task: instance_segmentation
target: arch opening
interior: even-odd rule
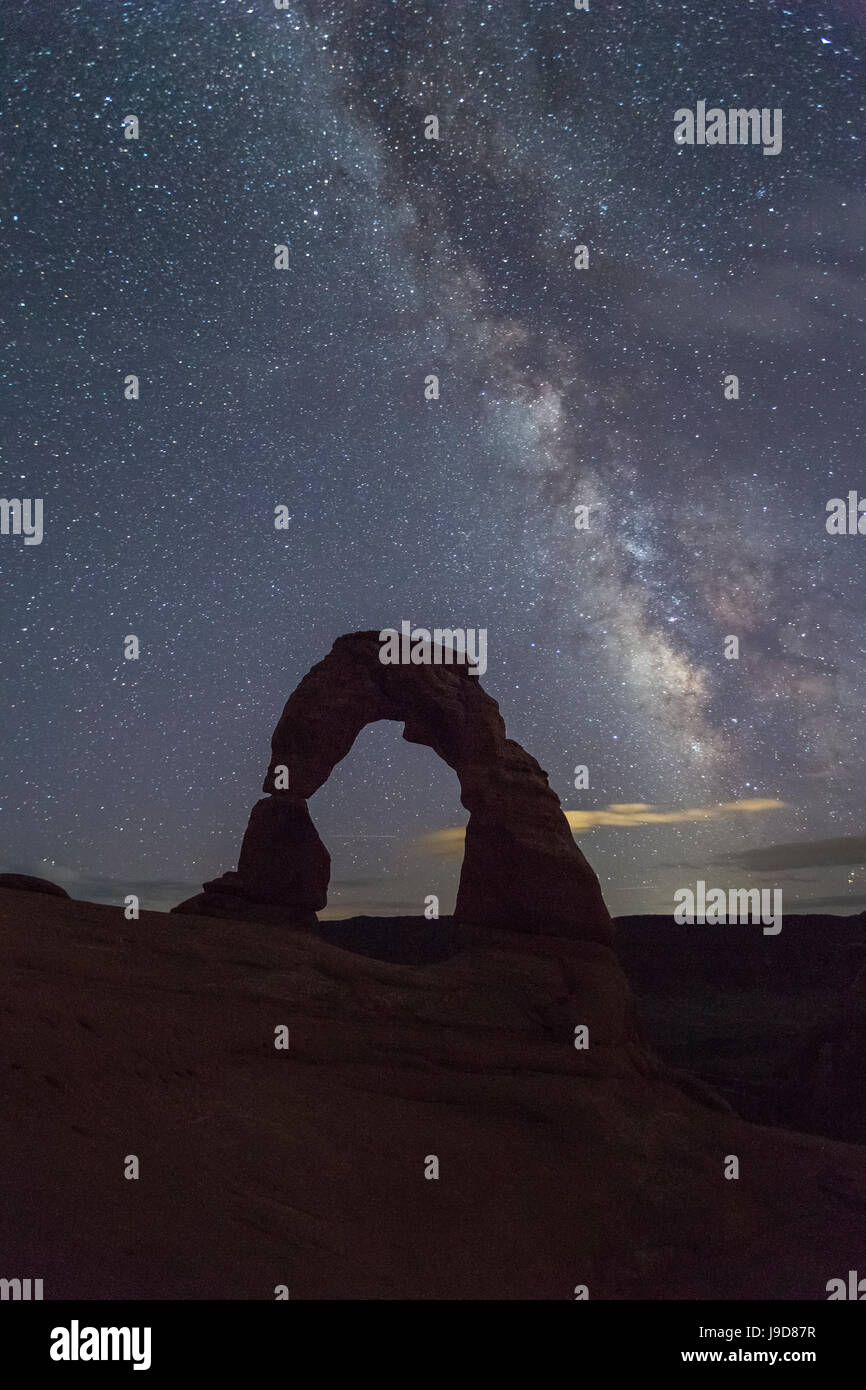
[[[370,917],[423,916],[431,896],[437,898],[439,916],[453,916],[463,856],[459,833],[444,853],[439,846],[449,839],[441,830],[463,824],[467,816],[460,803],[460,786],[454,772],[429,747],[408,744],[402,737],[402,726],[394,721],[378,721],[363,728],[348,755],[336,765],[328,779],[310,799],[307,807],[331,858],[327,906],[318,913],[320,923],[361,915]]]

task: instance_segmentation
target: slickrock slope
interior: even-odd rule
[[[68,898],[69,896],[65,889],[50,881],[42,878],[24,874],[12,873],[1,873],[0,878],[0,889],[11,889],[46,894],[57,897]]]
[[[283,927],[149,913],[128,923],[119,909],[4,890],[0,894],[2,1061],[0,1224],[1,1274],[44,1278],[46,1298],[113,1297],[272,1299],[282,1283],[294,1299],[573,1299],[575,1285],[587,1284],[590,1298],[826,1298],[826,1281],[861,1266],[866,1239],[866,1152],[853,1146],[752,1126],[668,1080],[634,1037],[629,992],[612,952],[601,943],[463,927],[456,955],[433,966],[393,965],[355,955]],[[739,1156],[740,1180],[723,1178],[726,1155]],[[589,1027],[589,1049],[573,1048],[574,1028]],[[124,1160],[136,1154],[140,1180],[124,1179]],[[273,1047],[278,1026],[290,1028],[289,1050]],[[439,1158],[439,1180],[423,1177],[429,1155]]]

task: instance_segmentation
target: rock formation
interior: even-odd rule
[[[325,906],[330,859],[309,817],[307,801],[321,786],[367,724],[384,719],[404,722],[403,739],[431,747],[458,774],[462,804],[470,812],[455,917],[462,924],[607,942],[613,931],[596,876],[576,844],[546,773],[520,745],[507,737],[498,705],[462,665],[444,664],[442,649],[431,649],[430,665],[383,665],[378,632],[365,630],[338,638],[328,656],[313,667],[289,698],[272,738],[272,757],[263,788],[270,796],[255,806],[243,842],[238,870],[204,885],[204,892],[173,911],[287,923],[296,926],[314,926],[316,910]]]
[[[780,1092],[780,1115],[788,1124],[859,1144],[866,1143],[866,967],[862,967],[843,997],[833,1019],[814,1030],[793,1061]]]
[[[119,908],[0,890],[0,1008],[4,1097],[0,1112],[0,1244],[6,1273],[44,1277],[46,1299],[201,1299],[273,1301],[278,1284],[297,1300],[560,1300],[574,1305],[575,1285],[586,1285],[590,1299],[827,1299],[826,1281],[862,1266],[866,1240],[866,1152],[857,1146],[756,1126],[672,1082],[634,1039],[629,992],[610,948],[595,942],[466,927],[456,955],[423,968],[375,961],[280,927],[143,912],[131,923]],[[140,1157],[141,1182],[123,1181],[126,1153]],[[725,1180],[726,1155],[739,1156],[740,1181]],[[439,1158],[439,1181],[425,1180],[427,1156]],[[575,1025],[587,1026],[588,1047],[575,1048]],[[290,1029],[285,1051],[274,1046],[279,1027]]]
[[[237,872],[229,872],[203,885],[203,893],[178,905],[173,911],[218,917],[289,924],[294,927],[316,929],[316,910],[326,906],[330,867],[330,857],[313,824],[305,802],[283,792],[255,803],[242,844]]]
[[[57,897],[68,898],[69,894],[62,887],[42,878],[24,874],[12,873],[1,873],[0,878],[0,888],[46,894]]]

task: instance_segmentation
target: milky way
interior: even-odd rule
[[[863,26],[853,3],[591,3],[587,14],[566,3],[299,3],[278,11],[271,0],[52,4],[10,2],[6,21],[5,390],[2,495],[45,499],[45,541],[36,547],[2,536],[3,867],[46,874],[80,895],[166,907],[233,862],[267,763],[269,735],[289,691],[341,632],[401,624],[488,628],[487,690],[499,700],[509,733],[538,758],[569,812],[598,813],[579,837],[614,911],[670,910],[673,885],[761,848],[759,882],[784,883],[789,902],[865,905],[862,595],[866,538],[827,535],[826,501],[866,487],[861,440],[864,353]],[[463,823],[455,776],[427,750],[403,745],[393,724],[369,728],[310,807],[333,858],[332,911],[420,911],[430,891],[452,905],[459,859],[429,852],[437,831]],[[784,148],[677,146],[673,113],[698,103],[784,111]],[[812,842],[841,839],[850,847],[829,868]],[[657,809],[639,824],[603,809],[626,804]],[[123,660],[124,636],[140,637],[141,659]],[[127,374],[140,377],[140,400],[123,399]],[[276,244],[289,246],[289,270],[274,269]],[[424,399],[428,374],[440,377],[440,399]],[[724,398],[727,375],[739,376],[740,399]],[[589,506],[589,530],[575,529],[575,507]],[[278,503],[292,516],[287,531],[273,528]],[[123,138],[128,114],[139,119],[139,140]],[[589,788],[574,788],[576,765],[589,767]],[[739,637],[739,660],[724,658],[727,636]],[[588,269],[574,268],[575,246],[588,247]],[[424,139],[434,113],[441,139]]]

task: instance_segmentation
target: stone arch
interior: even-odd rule
[[[378,631],[362,631],[337,638],[329,654],[309,671],[289,698],[273,734],[271,760],[262,788],[268,795],[253,807],[236,871],[204,885],[203,893],[172,910],[315,927],[315,912],[326,905],[331,859],[313,824],[306,803],[350,750],[365,725],[384,719],[404,723],[403,739],[429,746],[457,773],[461,802],[470,813],[455,914],[458,922],[479,926],[608,942],[613,930],[595,874],[578,847],[545,772],[519,744],[507,737],[498,705],[463,665],[444,664],[443,649],[431,649],[431,664],[386,666],[378,659],[381,647]],[[277,768],[287,767],[289,790],[277,789]]]

